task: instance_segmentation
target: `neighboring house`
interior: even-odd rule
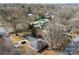
[[[0,55],[17,55],[22,53],[14,47],[7,32],[5,29],[6,28],[0,27]]]
[[[76,36],[76,37],[72,39],[71,43],[69,43],[69,45],[63,50],[65,51],[61,51],[60,55],[63,55],[61,54],[66,55],[75,55],[79,54],[79,36]]]

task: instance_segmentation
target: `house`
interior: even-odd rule
[[[30,36],[26,35],[25,40],[22,40],[15,44],[15,48],[16,47],[22,46],[26,44],[34,51],[36,52],[34,53],[38,52],[42,52],[44,49],[48,48],[48,46],[47,41],[46,43],[43,39],[32,37],[34,36]]]
[[[0,27],[0,55],[20,55],[22,53],[20,51],[16,49],[13,45],[7,32],[5,29],[6,28]]]

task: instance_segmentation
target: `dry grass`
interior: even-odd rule
[[[59,53],[59,51],[53,50],[46,50],[41,54],[44,55],[58,55]]]
[[[28,52],[33,50],[31,49],[30,48],[28,45],[23,45],[25,46],[16,47],[23,53],[21,54],[26,54]],[[15,36],[15,34],[11,34],[10,38],[11,38],[12,43],[14,44],[22,40],[24,40],[24,38],[19,36]],[[20,34],[23,35],[23,33]],[[25,34],[25,33],[24,32],[24,34]]]

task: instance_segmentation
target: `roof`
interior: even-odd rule
[[[27,36],[26,38],[30,43],[31,47],[32,47],[37,51],[38,51],[42,49],[44,49],[42,48],[48,44],[42,39],[36,38],[31,36]]]

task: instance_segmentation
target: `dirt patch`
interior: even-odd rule
[[[58,55],[60,51],[52,50],[46,50],[41,54],[44,55]]]

